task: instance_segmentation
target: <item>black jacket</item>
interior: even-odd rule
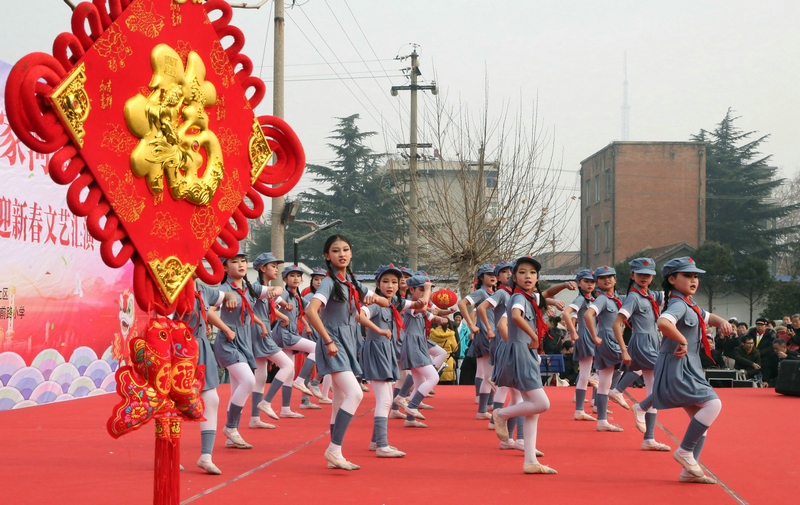
[[[761,354],[755,349],[749,354],[745,351],[743,347],[739,346],[734,350],[733,357],[737,369],[741,369],[748,370],[753,368],[753,364],[757,364],[761,365]]]
[[[785,359],[794,360],[800,359],[800,353],[797,351],[791,351],[787,350],[786,352],[787,358],[780,359],[777,354],[773,353],[765,357],[762,363],[762,378],[763,382],[768,383],[777,378],[779,363]],[[774,387],[774,383],[770,385]]]
[[[776,337],[776,333],[774,329],[770,328],[767,328],[759,343],[758,341],[755,327],[749,329],[745,336],[752,336],[757,344],[756,347],[760,354],[762,359],[768,355],[773,353],[773,342]]]
[[[715,349],[721,351],[723,356],[733,358],[733,352],[735,348],[739,347],[740,343],[740,338],[734,333],[726,337],[722,335],[715,337]]]

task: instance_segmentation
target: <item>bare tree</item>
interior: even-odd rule
[[[423,118],[433,145],[440,152],[436,158],[423,157],[418,164],[417,177],[419,207],[414,224],[419,229],[421,238],[420,262],[427,265],[433,273],[458,276],[458,288],[462,295],[471,292],[475,269],[480,265],[512,259],[525,254],[536,255],[574,241],[565,228],[578,208],[576,181],[570,181],[565,188],[561,161],[555,161],[554,134],[541,125],[536,102],[528,119],[524,116],[522,102],[515,112],[505,102],[496,117],[491,117],[487,88],[481,112],[474,118],[466,105],[448,106],[446,97],[438,96],[433,107]],[[408,163],[396,155],[386,164],[395,182],[398,204],[410,216],[407,194],[410,178]]]
[[[800,249],[800,232],[794,232],[785,237],[782,241],[790,246],[787,251],[779,253],[777,259],[777,271],[779,275],[800,276],[800,260],[798,260],[798,249]],[[776,188],[773,194],[773,198],[777,205],[782,206],[794,205],[800,203],[800,171],[791,178],[785,179],[781,185]],[[800,227],[800,210],[795,210],[787,215],[778,219],[776,224],[778,228],[789,227]]]

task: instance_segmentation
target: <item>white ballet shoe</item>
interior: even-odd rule
[[[511,450],[515,449],[515,442],[510,439],[505,441],[501,441],[499,445],[499,449],[504,450]]]
[[[369,392],[370,390],[364,383],[360,384],[361,390],[364,392]]]
[[[296,389],[300,391],[305,395],[310,396],[314,396],[314,395],[313,391],[306,387],[304,383],[300,382],[292,381],[291,386],[295,389]]]
[[[704,473],[701,467],[696,463],[692,464],[683,456],[679,453],[679,449],[673,452],[673,458],[678,462],[691,474],[696,477],[703,477]]]
[[[341,453],[337,453],[335,454],[325,450],[324,457],[328,462],[329,464],[328,468],[334,468],[346,470],[350,471],[352,469],[348,461],[344,459]]]
[[[310,384],[309,389],[313,395],[314,396],[319,399],[322,399],[323,397],[318,385],[312,384]]]
[[[407,419],[404,423],[404,427],[417,428],[427,428],[427,425],[418,421],[414,420],[415,421],[408,421]]]
[[[318,409],[322,409],[322,407],[316,404],[310,403],[311,402],[307,403],[301,403],[299,408],[302,409],[313,409],[311,410]]]
[[[251,449],[253,446],[244,441],[237,429],[232,429],[225,426],[222,431],[223,435],[227,437],[225,448]]]
[[[607,425],[598,425],[596,429],[597,431],[602,432],[623,432],[624,430],[620,426],[616,425],[609,424]]]
[[[392,410],[387,418],[392,419],[400,419],[405,420],[407,416],[399,411],[400,410]]]
[[[377,443],[375,442],[371,442],[368,447],[368,450],[373,452],[377,450]],[[393,446],[389,446],[391,449],[396,450],[397,450],[397,448]]]
[[[642,433],[646,433],[646,425],[644,415],[646,412],[641,410],[638,403],[633,405],[631,411],[633,412],[635,424],[638,430]]]
[[[555,474],[559,473],[556,470],[545,465],[539,464],[523,464],[523,472],[526,474]]]
[[[492,415],[494,423],[495,432],[498,438],[502,441],[509,441],[509,436],[507,423],[507,419],[503,419],[499,414],[501,409],[497,409]]]
[[[434,407],[428,404],[426,404],[422,402],[420,402],[418,409],[433,410],[434,408]]]
[[[712,478],[705,475],[701,477],[693,476],[689,476],[679,475],[679,482],[684,483],[692,483],[711,484],[715,484],[718,482]]]
[[[197,462],[197,467],[201,468],[211,475],[219,475],[223,472],[212,462],[211,455],[202,455]]]
[[[419,412],[419,410],[407,406],[403,408],[407,415],[411,415],[413,417],[417,419],[425,420],[426,419],[424,415]]]
[[[277,420],[279,417],[274,411],[270,403],[264,400],[262,400],[257,404],[257,408],[266,414],[270,417]]]
[[[379,458],[401,458],[407,455],[406,453],[398,450],[392,447],[389,447],[376,450],[376,456]]]
[[[302,414],[297,413],[295,412],[292,411],[288,412],[281,412],[280,414],[280,418],[291,418],[300,419],[306,417]]]
[[[393,402],[394,404],[399,406],[401,408],[405,408],[408,404],[408,400],[404,397],[398,395],[394,397]]]
[[[248,425],[249,428],[254,429],[276,429],[276,426],[272,424],[263,422],[259,419],[251,419]]]
[[[665,444],[661,443],[655,442],[651,444],[644,441],[641,445],[641,450],[645,451],[649,451],[666,452],[671,450],[671,447]]]
[[[319,400],[319,404],[332,404],[332,400],[327,398],[320,398]]]
[[[598,420],[594,417],[584,412],[580,412],[582,413],[575,413],[574,416],[574,420],[577,421],[596,421]]]
[[[476,419],[479,420],[487,420],[492,419],[492,414],[485,412],[484,413],[478,412],[476,415]]]
[[[608,397],[610,400],[618,404],[627,410],[630,410],[630,406],[625,400],[621,393],[617,392],[613,390],[609,392]]]

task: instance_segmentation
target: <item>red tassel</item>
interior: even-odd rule
[[[180,444],[181,422],[179,418],[173,417],[161,417],[156,420],[156,440],[154,474],[154,496],[153,501],[154,505],[180,505]]]

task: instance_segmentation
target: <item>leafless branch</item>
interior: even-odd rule
[[[268,3],[271,0],[261,0],[258,4],[252,5],[247,3],[235,4],[230,4],[231,8],[252,9],[258,9]]]
[[[74,11],[76,7],[70,0],[64,0],[64,4],[65,3],[70,7],[72,11]]]

